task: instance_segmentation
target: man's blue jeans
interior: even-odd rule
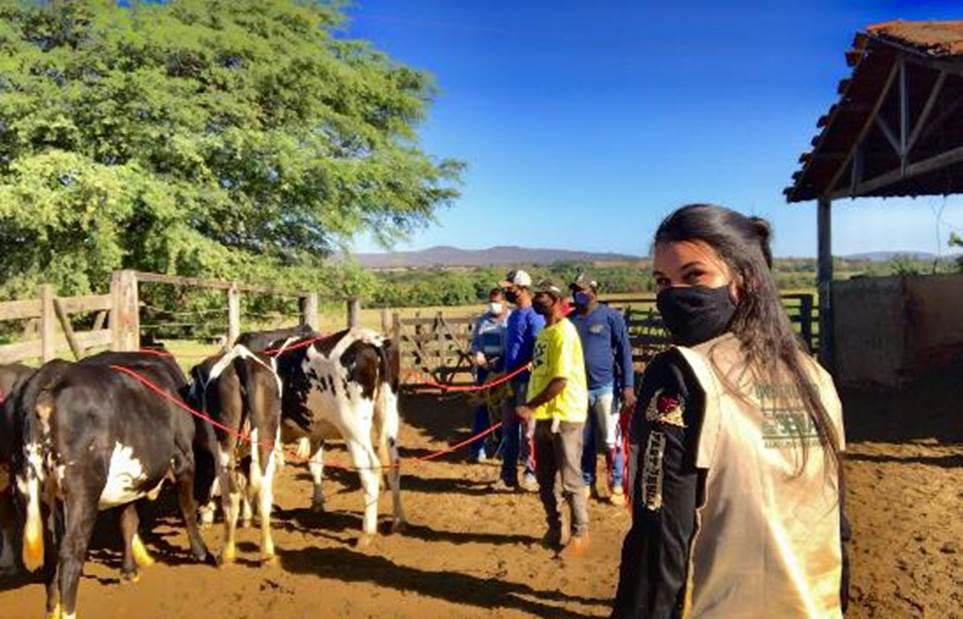
[[[622,451],[622,439],[619,427],[619,411],[618,400],[615,396],[614,385],[608,384],[589,390],[589,399],[588,416],[584,427],[582,460],[581,465],[583,478],[589,487],[594,487],[597,469],[597,437],[604,443],[606,464],[608,471],[608,484],[610,488],[621,487],[624,474],[624,455]]]
[[[489,428],[492,423],[487,406],[485,404],[481,404],[475,408],[474,413],[472,431],[473,436],[480,434]],[[484,451],[489,437],[485,437],[467,445],[470,461],[477,461],[479,457]],[[478,367],[475,382],[476,386],[482,384],[488,379],[488,371]]]
[[[535,477],[535,464],[532,446],[534,426],[534,420],[527,422],[517,417],[515,407],[525,403],[527,399],[528,377],[512,379],[513,397],[506,399],[503,415],[503,442],[501,478],[506,484],[514,486],[518,484],[517,463],[520,455],[524,461],[525,465],[524,471],[525,475]]]

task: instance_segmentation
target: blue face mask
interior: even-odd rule
[[[591,301],[591,296],[587,293],[583,291],[576,291],[573,296],[573,301],[576,306],[581,307],[585,307],[589,305]]]

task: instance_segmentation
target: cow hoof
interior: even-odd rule
[[[371,534],[363,533],[356,541],[355,546],[358,548],[368,548],[373,544],[375,535]]]
[[[313,503],[311,506],[310,511],[315,514],[324,514],[326,510],[325,511],[325,506],[323,502],[319,503]]]
[[[229,556],[227,553],[222,553],[218,560],[218,567],[223,568],[232,566],[236,564],[236,557],[232,552]]]
[[[390,531],[394,534],[403,533],[407,527],[407,523],[403,520],[393,520]]]
[[[276,567],[279,563],[278,557],[275,555],[268,555],[266,556],[262,556],[260,562],[262,567]]]
[[[58,602],[54,609],[46,611],[46,619],[62,619],[62,611],[60,603]]]
[[[121,577],[121,583],[137,583],[140,577],[138,571],[134,571],[130,572],[122,572]]]

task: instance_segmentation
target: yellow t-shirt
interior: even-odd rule
[[[566,422],[584,422],[587,416],[588,398],[584,361],[581,341],[576,328],[568,319],[563,319],[554,325],[546,327],[539,333],[534,348],[531,376],[526,397],[530,400],[543,391],[553,378],[560,377],[568,379],[563,391],[551,401],[535,409],[533,417],[537,420],[546,420],[556,418]]]

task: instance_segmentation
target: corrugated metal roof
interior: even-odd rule
[[[920,112],[939,73],[938,63],[949,63],[960,66],[960,74],[949,76],[943,85],[937,110],[963,99],[963,21],[921,22],[894,21],[870,26],[855,37],[852,48],[845,53],[846,62],[852,69],[852,74],[838,83],[839,100],[817,121],[818,132],[811,141],[813,148],[799,156],[800,169],[793,174],[793,185],[784,191],[789,202],[812,200],[823,194],[831,194],[847,186],[852,170],[855,144],[861,143],[864,179],[892,170],[899,162],[886,136],[871,120],[875,111],[898,132],[899,112],[893,96],[897,84],[893,82],[895,68],[901,54],[917,58],[913,63],[907,63],[908,101],[912,122]],[[955,170],[900,181],[866,194],[878,196],[942,194],[963,191],[963,167]],[[920,136],[911,154],[916,160],[940,152],[941,148],[963,142],[963,114],[953,114],[943,121],[939,131]],[[888,83],[894,86],[885,101],[877,105],[881,94]]]

